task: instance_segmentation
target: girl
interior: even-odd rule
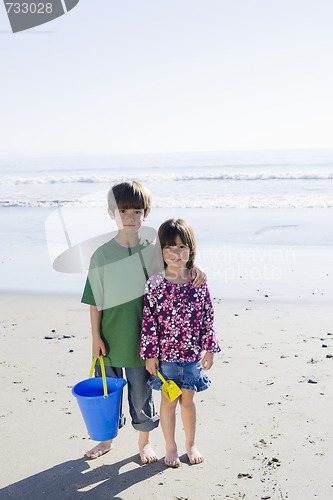
[[[202,463],[203,457],[195,446],[196,412],[193,394],[208,388],[211,383],[205,371],[210,369],[213,364],[214,353],[220,351],[220,347],[213,323],[213,308],[207,285],[202,285],[196,288],[192,285],[191,272],[194,264],[196,248],[193,231],[187,222],[181,219],[169,219],[160,226],[158,234],[164,261],[164,272],[151,277],[147,282],[145,289],[144,306],[140,350],[142,359],[146,359],[146,369],[151,375],[149,383],[153,389],[161,390],[162,384],[156,373],[157,368],[167,380],[173,380],[182,390],[182,395],[171,403],[162,392],[161,398],[160,419],[166,445],[165,465],[177,468],[180,464],[175,439],[176,407],[179,400],[186,441],[186,451],[191,464]]]

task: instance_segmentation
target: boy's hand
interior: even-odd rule
[[[214,358],[214,354],[209,352],[206,352],[202,360],[202,364],[203,370],[208,370],[212,367]]]
[[[159,367],[159,363],[158,358],[149,358],[151,359],[146,359],[146,370],[151,374],[156,376],[157,375],[156,371]]]
[[[96,337],[94,335],[93,340],[92,350],[93,356],[98,359],[101,353],[104,357],[106,354],[106,350],[105,345],[103,341],[100,336]]]
[[[196,266],[194,266],[192,270],[192,274],[191,275],[193,280],[193,284],[196,288],[197,287],[206,283],[207,281],[207,276],[205,272]]]

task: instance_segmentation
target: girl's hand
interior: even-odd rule
[[[214,359],[214,354],[209,352],[206,352],[202,360],[202,364],[203,370],[208,370],[212,367]]]
[[[159,367],[159,363],[158,358],[149,358],[151,359],[146,359],[146,370],[151,374],[156,376],[157,375],[156,371]]]
[[[106,350],[105,345],[103,341],[100,336],[93,336],[93,341],[92,350],[93,356],[98,359],[101,353],[104,357],[106,354]]]
[[[194,266],[191,273],[191,276],[193,280],[193,285],[196,287],[200,286],[206,283],[207,281],[207,276],[205,272],[196,266]]]

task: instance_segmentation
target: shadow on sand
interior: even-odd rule
[[[0,489],[0,496],[1,500],[17,498],[38,500],[42,498],[50,500],[87,498],[92,495],[99,499],[122,499],[118,495],[130,487],[158,474],[166,469],[163,460],[142,466],[137,454],[116,463],[90,469],[87,458],[83,457],[79,459],[68,461],[15,483],[4,488]],[[131,462],[141,466],[121,473],[120,469]]]

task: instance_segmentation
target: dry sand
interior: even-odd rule
[[[77,403],[71,393],[71,386],[89,376],[91,347],[88,308],[79,303],[79,298],[29,295],[4,294],[0,296],[2,312],[0,326],[1,351],[0,364],[1,392],[0,425],[1,433],[0,498],[57,499],[86,498],[89,492],[97,499],[147,500],[152,499],[277,499],[281,500],[314,499],[327,500],[333,496],[332,448],[333,382],[333,309],[329,304],[273,303],[269,297],[255,301],[231,302],[215,300],[216,321],[223,348],[210,373],[213,382],[210,389],[197,395],[198,422],[197,443],[205,458],[204,464],[191,466],[186,459],[181,421],[178,414],[177,434],[182,464],[179,469],[168,469],[163,464],[164,446],[161,428],[152,432],[152,441],[160,459],[156,464],[140,465],[137,449],[137,434],[129,423],[119,433],[112,451],[97,460],[89,460],[83,453],[95,443],[89,439]]]

